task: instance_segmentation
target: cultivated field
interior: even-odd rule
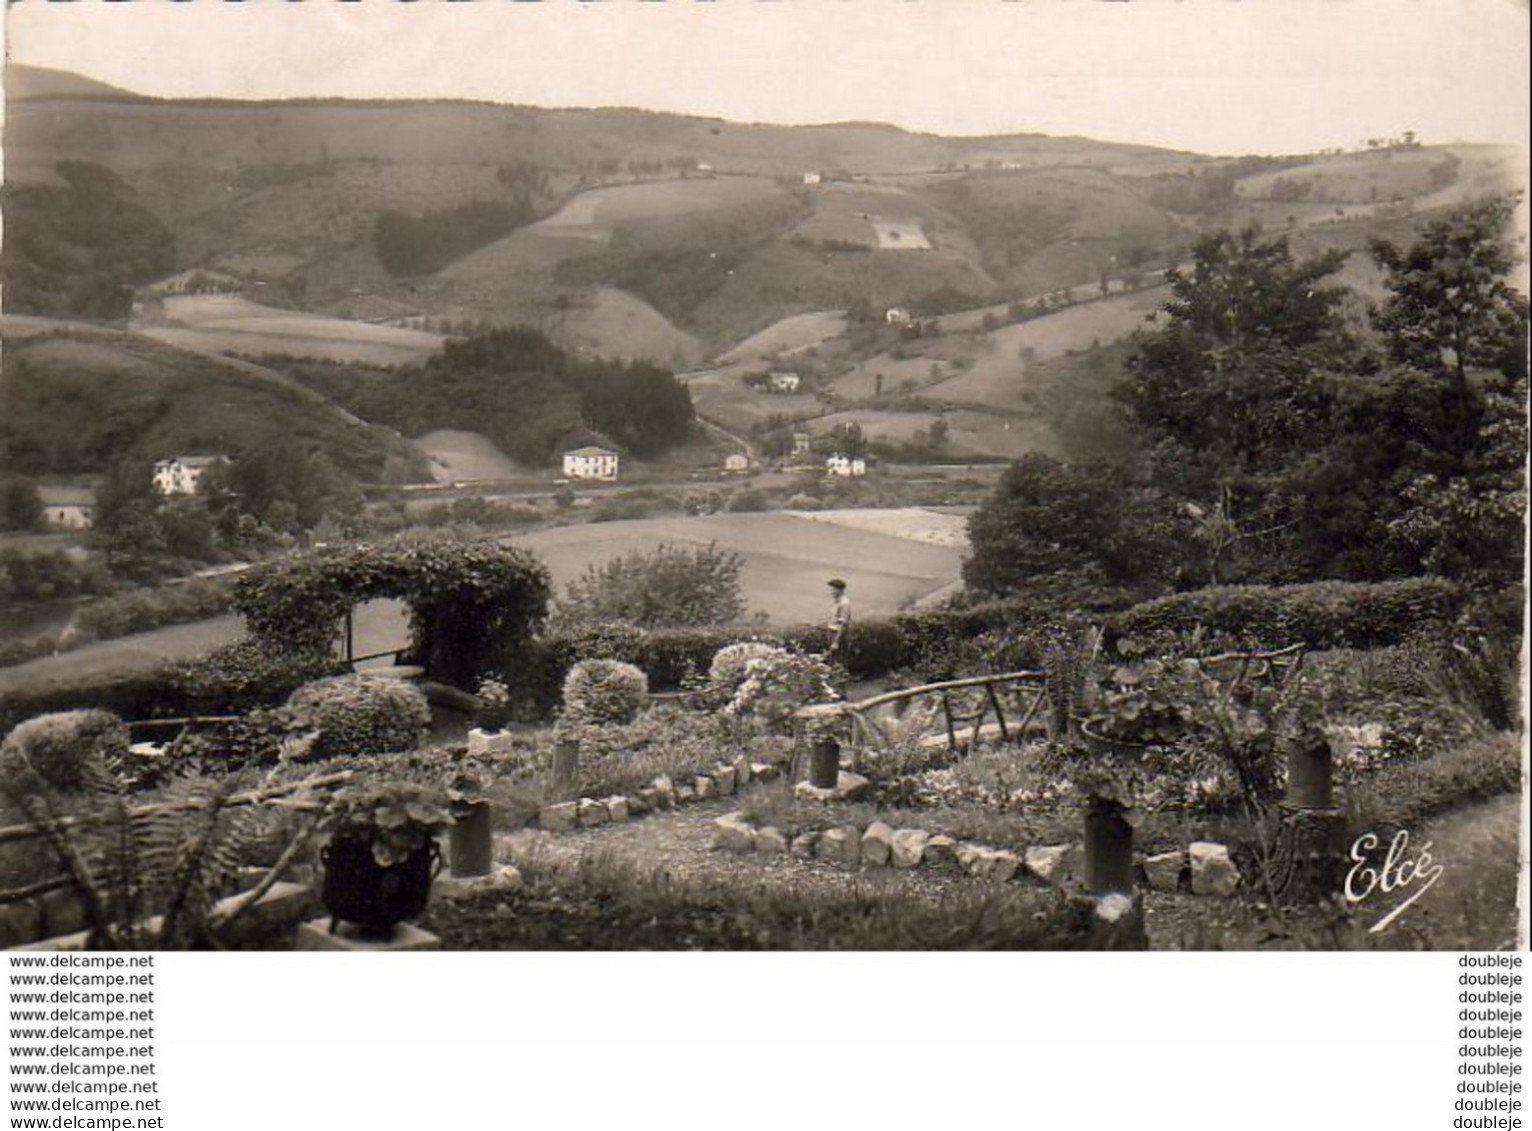
[[[534,553],[549,566],[559,592],[590,565],[637,550],[649,551],[662,543],[703,546],[713,542],[746,558],[741,578],[748,610],[765,612],[776,625],[822,620],[828,613],[825,581],[833,575],[845,578],[858,615],[886,615],[957,580],[965,550],[958,544],[932,545],[930,530],[951,524],[950,517],[914,507],[892,511],[851,511],[861,517],[824,520],[821,516],[785,512],[659,518],[553,528],[511,540]]]
[[[194,351],[256,355],[277,354],[380,365],[404,365],[420,362],[441,348],[442,336],[423,331],[333,318],[270,307],[232,296],[210,295],[171,296],[164,300],[164,319],[170,324],[141,327],[144,336]]]
[[[701,360],[705,349],[695,337],[679,329],[650,305],[629,292],[609,287],[598,287],[587,301],[576,303],[559,315],[555,336],[566,348],[605,356],[636,360],[645,359],[676,369],[685,369]]]

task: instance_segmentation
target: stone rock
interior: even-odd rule
[[[715,819],[713,823],[714,829],[713,848],[740,853],[752,852],[755,848],[756,832],[745,819],[741,813],[734,812]]]
[[[579,806],[575,801],[540,807],[539,816],[539,824],[542,829],[552,832],[561,832],[575,829],[579,823]]]
[[[846,771],[840,771],[836,787],[829,789],[817,787],[806,781],[798,782],[795,787],[795,796],[800,800],[827,802],[859,800],[871,790],[871,783],[863,776]]]
[[[1044,882],[1058,886],[1063,886],[1078,873],[1077,853],[1073,845],[1054,845],[1050,846],[1032,846],[1025,849],[1024,860],[1027,871]]]
[[[627,799],[630,816],[641,816],[657,808],[657,800],[655,792],[649,788],[642,788]]]
[[[1240,884],[1241,876],[1230,856],[1226,846],[1211,842],[1195,842],[1189,848],[1192,888],[1196,895],[1231,896]]]
[[[1142,862],[1147,883],[1151,889],[1159,891],[1177,891],[1180,878],[1186,864],[1186,853],[1178,850],[1147,857]]]
[[[674,793],[674,805],[688,804],[698,799],[696,792],[692,786],[684,785],[675,787]]]
[[[480,896],[490,892],[515,890],[522,885],[521,872],[512,864],[496,865],[487,875],[470,877],[439,876],[433,883],[431,899],[454,899]]]
[[[962,842],[957,845],[954,853],[957,864],[962,871],[973,874],[977,863],[988,849],[984,846],[968,842]]]
[[[890,826],[881,821],[874,821],[860,837],[860,855],[861,863],[866,866],[879,867],[888,865],[892,854],[894,831]]]
[[[928,865],[946,869],[957,867],[956,849],[957,845],[953,838],[943,835],[936,835],[928,839],[923,850],[923,859]]]
[[[712,767],[711,776],[718,795],[723,796],[730,796],[734,794],[736,787],[736,779],[732,765],[722,764]]]
[[[614,823],[626,822],[630,815],[630,806],[628,797],[619,794],[606,798],[604,803],[608,813],[609,820]]]
[[[785,854],[789,848],[787,839],[778,829],[772,826],[766,826],[756,831],[754,848],[757,853],[765,855],[774,855]]]
[[[696,800],[701,801],[707,800],[717,796],[717,785],[713,779],[705,775],[697,775],[694,780],[693,791]]]
[[[816,850],[819,858],[855,867],[860,862],[860,831],[852,825],[826,830],[821,833]]]
[[[754,762],[749,764],[750,775],[753,780],[762,781],[768,781],[780,776],[780,770],[775,764],[763,762]]]
[[[1142,893],[1133,896],[1114,892],[1095,899],[1089,944],[1092,949],[1107,950],[1142,950],[1148,948]]]
[[[590,798],[581,798],[578,803],[578,823],[583,828],[594,827],[608,823],[610,819],[610,814],[605,804]]]
[[[891,861],[896,868],[914,868],[921,863],[925,848],[931,836],[924,830],[918,829],[900,829],[893,833],[891,844]]]
[[[655,798],[655,807],[661,809],[670,809],[677,803],[676,788],[668,775],[660,775],[653,779],[649,788],[653,791]]]
[[[470,757],[501,756],[515,751],[518,736],[515,732],[497,731],[488,732],[478,728],[470,728],[467,734],[468,753]]]
[[[1006,882],[1011,880],[1021,867],[1021,859],[1013,852],[1006,850],[992,849],[984,856],[979,875],[998,882]]]
[[[738,755],[733,762],[736,789],[740,789],[752,781],[752,768],[749,759],[744,755]]]
[[[1010,880],[1021,867],[1021,859],[1013,852],[976,844],[963,843],[956,850],[956,857],[959,864],[970,875],[1002,882]]]
[[[817,831],[809,831],[801,834],[793,838],[789,847],[790,855],[798,859],[809,859],[813,857],[819,842],[821,834]]]

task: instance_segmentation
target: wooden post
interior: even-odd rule
[[[816,788],[834,790],[839,783],[840,743],[832,737],[821,737],[814,741],[811,748],[809,781]]]
[[[492,806],[488,801],[475,801],[466,806],[466,813],[456,818],[449,830],[449,870],[452,877],[464,878],[490,875],[493,865]]]
[[[1132,847],[1134,831],[1123,815],[1123,807],[1117,802],[1101,798],[1092,798],[1087,806],[1084,819],[1085,842],[1084,849],[1085,883],[1091,895],[1102,896],[1113,893],[1132,895],[1135,887]]]
[[[578,761],[579,747],[577,741],[565,739],[555,742],[550,780],[550,790],[556,800],[570,800],[577,787],[578,779]]]

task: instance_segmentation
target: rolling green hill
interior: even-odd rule
[[[344,472],[366,482],[410,472],[429,478],[417,455],[399,436],[356,420],[329,400],[259,366],[228,362],[181,350],[130,333],[50,325],[30,318],[19,335],[7,326],[4,369],[0,379],[0,468],[34,474],[65,475],[103,473],[127,456],[152,459],[181,454],[222,453],[237,457],[283,438],[308,451],[322,451]]]

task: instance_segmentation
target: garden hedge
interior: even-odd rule
[[[1202,589],[1146,602],[1108,619],[1108,629],[1121,636],[1168,632],[1189,633],[1199,629],[1252,646],[1280,647],[1301,643],[1315,649],[1376,647],[1400,642],[1429,625],[1450,622],[1465,602],[1463,587],[1442,578],[1418,577],[1379,583],[1328,581],[1286,586],[1227,586]]]

